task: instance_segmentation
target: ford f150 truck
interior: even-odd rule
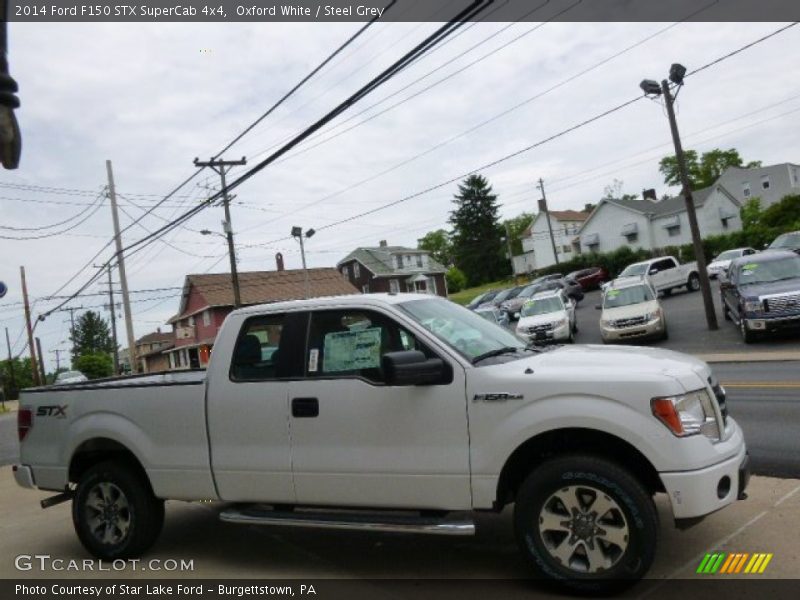
[[[689,291],[697,291],[700,287],[700,280],[696,262],[681,264],[673,256],[665,256],[629,265],[617,276],[621,278],[639,276],[647,277],[656,291],[669,296],[673,289],[684,287]],[[600,286],[605,290],[610,282]]]
[[[43,507],[71,498],[74,526],[81,543],[95,556],[108,559],[140,555],[155,542],[164,521],[164,499],[224,501],[219,517],[225,522],[458,535],[474,534],[473,513],[514,505],[513,527],[534,574],[577,588],[602,589],[627,584],[645,575],[655,556],[658,524],[653,495],[666,493],[676,525],[685,526],[742,498],[748,479],[746,447],[740,427],[726,412],[725,393],[705,363],[685,355],[652,348],[589,346],[538,347],[526,344],[510,332],[449,301],[420,294],[375,294],[294,301],[239,309],[228,316],[217,337],[208,371],[176,372],[30,389],[22,393],[18,421],[22,463],[13,468],[19,485],[58,492]]]

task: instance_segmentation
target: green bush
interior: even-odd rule
[[[458,268],[454,266],[449,269],[446,273],[446,277],[448,293],[456,293],[466,288],[468,281],[467,276]]]
[[[95,379],[112,376],[113,372],[113,362],[112,357],[106,354],[98,353],[86,354],[79,357],[74,361],[74,368],[81,372],[89,379]]]

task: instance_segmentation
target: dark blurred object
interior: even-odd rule
[[[16,82],[9,74],[7,58],[7,19],[8,3],[4,0],[0,0],[0,163],[7,169],[14,169],[18,168],[21,152],[21,135],[14,111],[21,105],[17,96],[18,87]]]
[[[608,280],[608,274],[605,268],[601,267],[589,267],[591,268],[582,269],[571,273],[566,277],[576,280],[581,286],[584,291],[588,291],[599,288],[600,284]]]

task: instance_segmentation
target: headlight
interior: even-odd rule
[[[660,319],[662,315],[662,310],[659,308],[652,312],[645,315],[645,320],[648,321]]]
[[[706,388],[678,396],[655,398],[650,401],[653,414],[674,434],[679,437],[684,437],[701,433],[710,439],[715,440],[720,440],[720,432],[711,397]]]
[[[567,322],[567,319],[563,318],[554,322],[553,324],[555,328],[566,326]]]
[[[744,312],[761,312],[762,308],[761,302],[757,299],[747,299],[744,303]]]
[[[609,328],[613,328],[613,322],[614,321],[601,319],[599,324],[603,327]]]

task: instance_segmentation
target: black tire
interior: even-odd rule
[[[696,291],[700,289],[700,279],[698,274],[692,273],[689,277],[687,283],[687,291]]]
[[[140,470],[125,462],[108,461],[96,465],[87,470],[79,480],[72,506],[73,525],[83,546],[95,557],[108,560],[132,558],[141,555],[155,542],[162,528],[164,519],[164,502],[154,496],[150,484]]]
[[[670,288],[665,288],[662,292],[665,297],[670,296],[672,293],[672,289]]]
[[[747,328],[745,318],[740,316],[739,326],[740,332],[742,339],[745,344],[749,344],[753,343],[756,339],[756,335]]]
[[[722,305],[722,311],[724,320],[729,321],[733,320],[732,319],[729,310],[723,300]]]
[[[518,543],[523,554],[527,557],[537,576],[552,580],[558,585],[573,591],[600,593],[616,592],[633,584],[646,574],[654,559],[658,535],[658,516],[652,498],[638,480],[626,470],[609,460],[587,455],[569,455],[549,460],[532,471],[523,483],[515,499],[514,526]],[[576,522],[575,515],[588,515],[591,523],[577,523],[578,532],[588,536],[590,543],[577,538],[575,543],[569,544],[576,531],[566,526]],[[571,513],[559,498],[575,498],[578,505],[588,502],[580,511]],[[599,506],[598,502],[611,507],[601,515],[592,516],[592,506]],[[559,553],[565,543],[569,566],[552,553]],[[599,571],[589,572],[593,560],[603,561],[604,565]],[[548,521],[564,531],[543,529]],[[620,545],[597,540],[618,538]],[[588,556],[591,542],[593,557]],[[565,522],[557,522],[563,516]]]

